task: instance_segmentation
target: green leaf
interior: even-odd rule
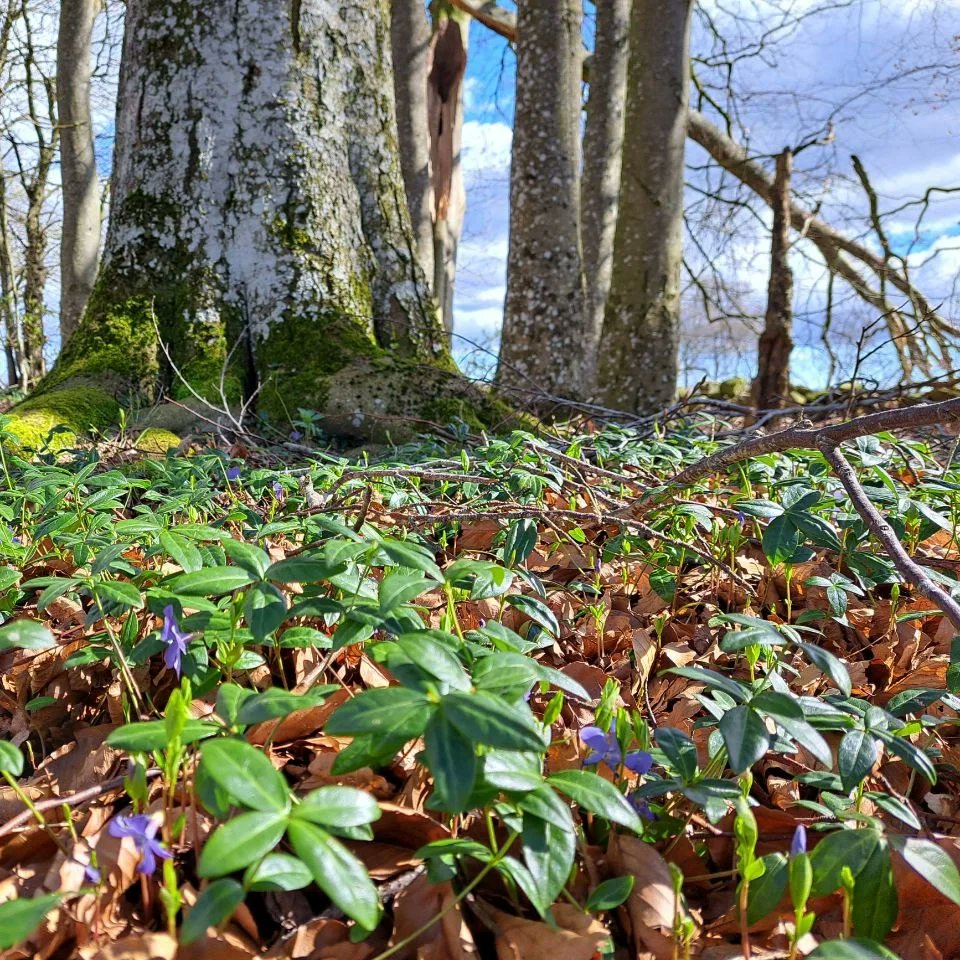
[[[421,571],[439,583],[443,583],[443,576],[433,557],[432,553],[426,548],[414,543],[389,539],[383,539],[379,545],[381,550],[396,563],[401,566]]]
[[[0,772],[5,772],[10,774],[14,777],[18,777],[22,774],[24,767],[24,758],[21,750],[8,741],[4,740],[0,742]]]
[[[554,614],[542,600],[528,595],[510,595],[505,598],[506,602],[517,609],[544,629],[554,637],[559,636],[559,625]]]
[[[478,763],[474,743],[449,721],[441,707],[431,718],[426,728],[424,758],[434,780],[434,795],[437,805],[448,813],[458,813],[467,809],[476,778]]]
[[[821,943],[813,952],[808,955],[808,960],[899,960],[896,954],[879,944],[865,939],[853,938],[844,940],[834,940]]]
[[[285,717],[298,710],[319,706],[324,702],[325,694],[335,688],[326,685],[317,690],[311,690],[304,694],[298,694],[278,688],[270,688],[260,693],[245,697],[235,711],[235,721],[245,725],[260,723],[267,720]]]
[[[221,879],[212,883],[202,891],[186,918],[180,931],[179,938],[182,944],[189,945],[204,935],[208,927],[216,927],[226,921],[243,901],[245,894],[242,885],[233,879]]]
[[[678,667],[665,669],[662,673],[677,675],[703,684],[709,688],[718,689],[726,693],[739,702],[746,700],[750,695],[751,691],[746,685],[710,669],[702,667]]]
[[[203,746],[201,762],[212,781],[220,787],[237,804],[260,811],[286,812],[290,805],[289,792],[286,782],[264,753],[244,741],[224,738],[211,741]]]
[[[269,555],[261,549],[249,543],[231,538],[226,536],[221,542],[224,551],[238,566],[250,572],[252,579],[262,579],[270,564]]]
[[[299,583],[304,584],[321,582],[336,574],[341,573],[346,569],[346,564],[307,555],[293,556],[272,564],[264,573],[263,579],[283,583]]]
[[[56,640],[49,629],[36,621],[24,619],[19,619],[0,627],[0,652],[13,649],[36,650],[44,650],[56,645]]]
[[[764,531],[762,539],[762,548],[770,563],[775,565],[789,561],[795,554],[801,543],[801,536],[794,522],[794,517],[785,513],[772,519]]]
[[[569,879],[573,865],[576,851],[576,835],[571,821],[565,828],[524,811],[522,827],[523,859],[528,869],[537,895],[534,904],[540,914],[545,915]]]
[[[216,596],[231,592],[245,586],[254,580],[255,576],[242,567],[232,566],[217,566],[177,575],[164,584],[165,588],[182,595]]]
[[[332,785],[319,788],[306,795],[300,804],[294,807],[293,816],[322,826],[334,828],[347,828],[371,823],[380,818],[381,812],[376,799],[367,792],[347,786]]]
[[[829,677],[843,694],[848,697],[851,695],[852,685],[848,671],[841,661],[830,652],[812,643],[800,642],[795,645],[803,652],[809,662],[817,666]]]
[[[897,836],[890,836],[890,842],[903,858],[905,862],[939,892],[951,900],[960,906],[960,872],[947,852],[934,842],[920,838]]]
[[[15,946],[32,934],[51,910],[58,906],[64,896],[63,894],[47,894],[33,897],[9,900],[0,904],[0,949],[7,949]]]
[[[553,774],[547,778],[549,783],[587,810],[608,820],[638,832],[642,831],[642,823],[637,813],[623,794],[610,782],[594,773],[581,770],[563,770]]]
[[[435,586],[434,582],[421,576],[394,572],[385,576],[381,582],[378,593],[378,600],[382,611],[391,611],[415,598]]]
[[[870,859],[856,875],[853,898],[852,913],[854,931],[857,935],[882,943],[892,929],[898,915],[898,901],[889,848],[882,840],[874,849]]]
[[[402,737],[407,740],[420,737],[435,706],[420,693],[401,687],[386,687],[365,691],[340,706],[328,720],[325,726],[325,732],[332,735],[375,734],[379,737],[394,739]]]
[[[855,877],[866,865],[880,841],[880,836],[876,830],[869,828],[863,829],[841,829],[828,834],[818,843],[809,856],[813,870],[813,878],[812,896],[817,897],[830,894],[840,888],[840,874],[843,867],[848,866]]]
[[[765,755],[770,745],[770,735],[761,716],[748,705],[739,705],[727,711],[721,718],[718,725],[728,752],[730,768],[736,773],[743,773]]]
[[[837,764],[844,790],[852,790],[862,782],[871,772],[878,756],[876,739],[873,734],[863,730],[854,729],[846,733],[840,741],[837,754]]]
[[[750,882],[748,889],[748,901],[747,918],[749,923],[753,924],[764,918],[775,909],[787,891],[788,881],[788,859],[782,852],[765,855],[761,860],[765,870],[758,878]]]
[[[256,810],[236,817],[217,828],[204,845],[199,861],[198,872],[201,877],[219,877],[245,868],[273,850],[282,839],[288,820],[286,812],[271,813]]]
[[[444,635],[438,631],[418,631],[399,635],[396,639],[397,645],[409,660],[433,677],[455,689],[470,690],[470,680],[459,660],[450,649],[450,645],[443,641]]]
[[[147,753],[165,749],[168,745],[168,733],[165,721],[145,721],[127,724],[112,731],[107,737],[106,741],[109,746],[132,753]],[[180,734],[181,745],[187,745],[214,736],[223,730],[220,724],[188,718]]]
[[[542,759],[538,754],[525,752],[492,750],[486,752],[483,759],[484,779],[493,786],[508,792],[524,792],[537,789],[543,782]]]
[[[94,583],[93,590],[99,601],[106,600],[125,608],[140,609],[144,606],[144,601],[140,591],[134,584],[122,581],[101,580]]]
[[[305,864],[297,858],[285,853],[271,853],[247,870],[244,877],[244,888],[253,891],[263,892],[291,891],[304,888],[312,882],[312,876]]]
[[[591,892],[585,905],[585,909],[589,912],[596,913],[612,910],[625,903],[632,891],[635,883],[635,877],[630,875],[610,879],[602,882]]]
[[[333,903],[365,930],[373,930],[378,925],[382,911],[376,890],[363,864],[340,843],[319,827],[301,820],[291,820],[287,833],[294,850],[310,871],[315,882]]]
[[[520,708],[492,694],[482,691],[471,693],[452,692],[442,700],[444,716],[466,737],[477,743],[508,750],[544,752],[545,747],[542,737],[535,726],[533,718],[526,706]]]
[[[202,557],[199,550],[189,539],[173,532],[163,531],[158,536],[160,547],[186,572],[196,572],[202,568]]]
[[[285,595],[272,583],[256,583],[247,592],[244,603],[244,615],[255,640],[262,643],[282,624],[287,615],[287,604]]]

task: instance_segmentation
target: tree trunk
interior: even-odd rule
[[[622,179],[610,293],[605,312],[598,367],[598,399],[608,407],[649,414],[673,403],[677,384],[685,138],[689,89],[689,41],[693,0],[634,0],[630,38],[630,55]]]
[[[624,129],[624,105],[626,98],[631,0],[597,0],[595,40],[583,143],[583,171],[581,189],[583,258],[587,290],[590,355],[596,357],[601,334],[605,307],[610,286],[621,177],[621,165]]]
[[[423,0],[391,0],[391,37],[399,144],[401,166],[418,258],[429,282],[434,274],[433,202],[431,192],[430,153],[430,133],[428,125],[428,74],[430,67],[431,32]]]
[[[100,273],[81,323],[27,411],[49,409],[48,398],[72,389],[90,422],[116,415],[116,401],[132,393],[152,398],[160,381],[178,398],[198,395],[219,405],[255,395],[260,412],[281,423],[302,406],[324,412],[326,431],[361,438],[401,429],[403,420],[491,419],[480,408],[490,402],[456,374],[415,253],[398,157],[386,0],[301,0],[290,5],[256,0],[183,0],[172,9],[166,0],[128,0],[120,83],[110,222]]]
[[[580,241],[579,147],[582,59],[580,0],[520,0],[518,15],[516,106],[512,152],[507,287],[498,377],[505,387],[563,397],[582,397],[588,388],[589,364],[586,348],[586,290]]]
[[[6,178],[4,171],[0,170],[0,324],[2,328],[4,354],[7,368],[7,385],[12,386],[21,384],[21,364],[23,349],[17,314],[16,280],[13,265],[6,190]]]
[[[95,282],[100,241],[100,190],[95,158],[90,103],[91,61],[91,34],[100,3],[96,0],[61,0],[57,53],[57,99],[60,128],[60,150],[63,212],[60,266],[61,286],[60,309],[60,330],[62,343],[67,341],[78,323]]]
[[[773,220],[771,250],[771,262],[764,330],[759,340],[758,374],[755,386],[756,407],[761,411],[785,406],[789,391],[789,361],[793,344],[791,339],[793,275],[788,262],[791,203],[791,178],[792,156],[790,149],[785,149],[777,158],[773,198]]]
[[[466,200],[460,156],[463,120],[463,82],[466,70],[470,17],[445,0],[433,0],[431,7],[432,21],[431,64],[428,82],[428,108],[433,206],[433,290],[440,307],[443,324],[448,336],[453,334],[453,307],[457,254],[464,219]]]

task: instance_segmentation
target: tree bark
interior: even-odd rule
[[[597,397],[601,403],[613,408],[649,415],[673,403],[677,385],[682,237],[684,159],[689,91],[689,45],[693,0],[635,0],[631,19],[630,52],[622,178],[610,292],[606,306],[598,363]]]
[[[786,148],[777,158],[776,173],[772,198],[773,218],[771,245],[771,263],[764,329],[759,340],[758,372],[755,388],[756,406],[760,411],[785,406],[789,391],[789,362],[792,349],[792,307],[793,275],[788,261],[790,222],[792,152]]]
[[[57,414],[71,390],[79,413],[69,425],[116,416],[116,400],[156,396],[160,384],[179,398],[198,396],[217,404],[256,397],[258,408],[275,422],[287,420],[298,406],[322,411],[327,432],[365,438],[399,430],[411,419],[444,423],[452,417],[489,423],[491,401],[456,374],[416,255],[398,157],[386,0],[305,0],[289,5],[259,0],[181,0],[174,9],[164,0],[128,0],[120,81],[110,220],[102,264],[82,321],[40,389],[19,411]]]
[[[440,307],[443,324],[448,336],[453,334],[453,305],[457,256],[465,212],[466,200],[460,156],[463,120],[463,82],[466,70],[470,17],[445,0],[433,0],[431,7],[432,23],[431,64],[428,82],[428,107],[433,208],[433,290]]]
[[[580,240],[579,139],[582,61],[580,0],[520,0],[518,15],[516,102],[511,171],[511,204],[506,296],[498,380],[505,387],[563,397],[583,397],[588,390],[589,366],[586,348],[586,289]]]
[[[431,32],[423,0],[391,0],[391,37],[400,157],[408,205],[418,258],[428,280],[432,281],[434,269],[433,205],[430,166],[430,132],[428,124],[428,75],[430,68]]]
[[[60,149],[63,210],[60,267],[61,288],[60,307],[60,339],[65,343],[76,328],[95,282],[100,242],[100,190],[95,158],[90,101],[92,29],[100,6],[99,0],[61,0],[57,53],[57,99],[60,128]]]
[[[631,0],[596,0],[596,27],[594,52],[583,142],[583,170],[581,188],[583,259],[587,287],[589,351],[591,356],[596,357],[601,334],[605,307],[610,287],[620,185],[624,126],[624,106],[626,98]]]

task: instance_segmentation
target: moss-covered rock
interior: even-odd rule
[[[78,436],[108,429],[119,420],[120,406],[116,399],[102,389],[89,386],[73,386],[59,389],[55,388],[31,397],[19,404],[11,411],[7,425],[8,432],[14,436],[18,445],[29,450],[37,450],[46,446],[55,451],[73,443]],[[50,437],[56,427],[60,429]]]
[[[137,450],[150,454],[164,454],[169,450],[179,448],[181,440],[174,432],[160,428],[147,428],[136,438],[135,445]]]

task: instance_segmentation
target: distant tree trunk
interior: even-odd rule
[[[0,324],[2,324],[3,346],[7,369],[7,384],[12,387],[21,383],[21,361],[23,348],[17,315],[16,281],[11,250],[11,237],[9,225],[6,189],[6,177],[0,169]]]
[[[588,389],[589,366],[586,338],[586,290],[581,248],[579,187],[582,54],[580,0],[520,0],[518,14],[516,103],[511,171],[510,226],[506,297],[498,379],[503,386],[564,397],[582,397]]]
[[[605,406],[641,413],[652,413],[673,403],[677,386],[685,139],[689,93],[689,42],[693,0],[634,0],[631,22],[628,85],[622,179],[610,293],[605,311],[598,365],[597,396]]]
[[[783,407],[789,394],[789,363],[792,346],[792,303],[793,277],[788,260],[791,213],[791,180],[792,152],[786,148],[777,158],[772,204],[773,218],[770,271],[765,326],[759,342],[758,374],[755,386],[756,407],[761,410]]]
[[[179,398],[202,397],[215,403],[255,398],[260,411],[280,425],[300,406],[319,410],[326,431],[359,439],[410,432],[409,419],[446,423],[455,416],[474,423],[490,422],[495,404],[456,373],[415,252],[398,153],[386,0],[301,0],[293,5],[204,0],[128,0],[120,83],[109,231],[97,282],[80,324],[40,389],[17,410],[27,418],[68,417],[66,426],[102,425],[129,396],[156,397],[158,382]]]
[[[444,327],[449,338],[453,331],[453,305],[457,256],[466,204],[460,153],[463,121],[463,82],[466,70],[470,17],[446,0],[433,0],[431,7],[433,28],[431,44],[431,64],[428,82],[428,107],[433,208],[433,290],[440,307]]]
[[[621,177],[621,164],[624,130],[624,106],[626,98],[631,0],[596,0],[596,20],[594,54],[591,60],[590,86],[583,143],[583,170],[581,190],[583,258],[587,290],[590,354],[596,355],[601,334],[605,307],[610,286]]]
[[[428,75],[430,68],[431,32],[423,0],[391,0],[391,43],[401,166],[418,258],[428,281],[432,282],[434,270],[433,208],[430,167],[430,132],[428,124]]]
[[[100,242],[100,188],[95,159],[90,100],[92,30],[101,0],[61,0],[57,53],[57,99],[60,127],[60,149],[63,210],[60,267],[60,334],[64,344],[76,327],[94,285]]]

